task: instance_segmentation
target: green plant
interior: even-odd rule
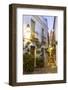
[[[26,53],[23,55],[23,67],[24,73],[30,73],[34,71],[34,58],[32,54]]]
[[[43,62],[42,57],[39,58],[38,56],[36,59],[36,63],[37,67],[44,67],[44,60]]]

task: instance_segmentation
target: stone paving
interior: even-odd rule
[[[57,67],[55,63],[49,63],[51,64],[46,64],[45,67],[39,68],[35,68],[33,74],[37,74],[48,73],[57,73]]]

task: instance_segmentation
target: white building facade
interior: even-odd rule
[[[41,54],[41,48],[44,48],[44,52],[43,50],[44,54],[43,57],[47,57],[46,56],[46,54],[45,49],[48,48],[48,27],[47,20],[42,17],[44,16],[31,15],[32,16],[28,15],[29,16],[25,15],[23,17],[23,37],[24,43],[23,41],[24,46],[24,48],[29,41],[29,45],[31,45],[31,43],[33,43],[35,47],[35,49],[36,49],[35,53],[35,57],[37,57],[38,55],[38,58]],[[37,41],[40,46],[38,47],[35,42],[36,41]],[[35,41],[32,42],[32,41],[31,37],[32,39],[32,35],[33,37],[35,40]],[[36,66],[36,58],[35,59],[34,65],[35,64],[34,66]],[[36,53],[37,50],[40,51],[39,55],[37,53],[37,51]],[[46,59],[44,58],[44,63]]]

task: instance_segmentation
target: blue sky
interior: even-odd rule
[[[47,19],[48,25],[49,30],[47,31],[51,31],[53,27],[54,20],[54,16],[44,16],[45,19]]]

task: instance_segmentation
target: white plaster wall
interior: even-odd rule
[[[46,27],[48,27],[46,22],[44,22],[44,21],[41,17],[40,20],[41,18],[41,22],[39,22],[36,18],[32,16],[24,15],[23,20],[24,26],[23,24],[24,28],[25,31],[28,23],[29,24],[31,29],[31,18],[35,23],[35,32],[39,33],[38,34],[39,40],[41,43],[42,30],[43,28],[44,30],[44,35],[46,38],[47,41],[47,34],[48,28]],[[45,26],[41,24],[42,21],[43,24],[43,21],[45,25]]]

